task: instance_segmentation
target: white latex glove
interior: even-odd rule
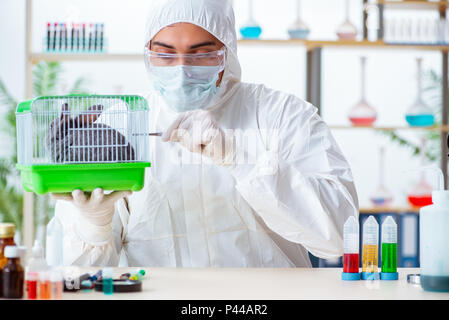
[[[115,210],[114,203],[124,197],[132,194],[132,191],[115,191],[109,194],[105,195],[103,189],[97,187],[88,199],[82,190],[75,190],[70,194],[52,194],[52,197],[57,200],[63,200],[71,202],[78,210],[80,214],[80,219],[77,220],[76,228],[79,234],[84,240],[92,243],[96,243],[106,241],[112,233],[112,221]]]
[[[201,154],[210,158],[215,163],[219,165],[228,165],[233,163],[234,159],[234,138],[231,134],[226,135],[224,131],[217,124],[213,115],[210,111],[202,110],[195,110],[181,113],[178,117],[162,135],[162,140],[165,142],[169,141],[174,142],[178,142],[189,151]]]

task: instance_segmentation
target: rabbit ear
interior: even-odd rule
[[[75,125],[82,125],[86,126],[91,124],[95,122],[103,111],[103,106],[101,105],[95,105],[90,107],[87,111],[82,112],[75,120]]]

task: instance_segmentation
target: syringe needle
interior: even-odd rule
[[[163,133],[161,132],[156,132],[154,133],[134,133],[131,135],[136,136],[162,136]]]

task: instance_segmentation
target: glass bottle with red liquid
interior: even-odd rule
[[[359,102],[350,110],[348,117],[352,124],[356,126],[372,126],[375,121],[376,121],[377,117],[377,113],[375,109],[367,103],[365,88],[366,88],[365,84],[366,80],[365,78],[366,68],[366,57],[360,57],[361,65],[361,98]]]
[[[345,223],[343,228],[344,244],[343,269],[341,279],[351,281],[356,280],[360,280],[361,276],[359,270],[359,226],[358,222],[354,216],[350,216]]]
[[[407,199],[410,205],[416,207],[421,207],[433,204],[432,203],[432,193],[433,189],[432,185],[427,182],[425,172],[422,170],[419,182],[415,185],[407,195]],[[424,167],[425,163],[425,153],[426,139],[422,137],[421,148],[421,166]]]

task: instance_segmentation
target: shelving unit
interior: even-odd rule
[[[383,207],[375,208],[365,207],[361,207],[360,209],[359,207],[360,214],[375,214],[396,213],[401,214],[406,213],[419,213],[419,208],[407,207]]]
[[[442,87],[442,125],[428,128],[420,127],[369,127],[337,125],[331,125],[330,129],[341,130],[381,130],[385,131],[408,130],[433,130],[442,132],[441,146],[442,150],[441,168],[445,177],[445,185],[447,185],[447,149],[445,133],[449,132],[448,117],[448,58],[449,46],[412,44],[408,45],[396,44],[387,44],[381,40],[375,41],[367,41],[367,27],[363,27],[363,40],[359,41],[275,39],[251,40],[239,40],[238,45],[267,45],[282,46],[287,45],[302,46],[306,48],[307,71],[306,76],[306,99],[313,104],[320,110],[321,102],[321,94],[322,50],[326,48],[363,48],[371,50],[380,49],[405,50],[431,50],[441,52],[442,62],[442,76],[443,80]],[[88,62],[113,61],[143,61],[143,54],[138,53],[120,54],[99,53],[89,54],[45,53],[31,53],[32,27],[32,0],[26,0],[26,72],[25,76],[26,84],[26,98],[32,98],[32,66],[41,61],[84,61]],[[423,10],[438,10],[442,18],[446,18],[446,11],[449,7],[449,1],[439,1],[435,2],[423,1],[392,1],[378,0],[377,4],[380,11],[379,18],[382,20],[383,10],[398,9]],[[24,202],[24,217],[23,230],[24,244],[31,249],[34,238],[33,193],[25,193]],[[381,209],[371,208],[360,208],[361,213],[392,212],[417,212],[417,208],[385,208]],[[367,14],[363,11],[363,25],[366,26]],[[383,21],[380,20],[381,29],[379,33],[380,39],[383,33]],[[362,0],[366,6],[368,0]]]
[[[390,131],[410,131],[408,130],[417,131],[438,131],[446,133],[449,132],[449,126],[444,126],[422,127],[400,126],[394,126],[390,127],[384,126],[364,126],[342,125],[329,125],[330,130],[331,129],[340,130],[363,130],[363,129],[367,130]]]
[[[449,7],[449,3],[446,1],[434,1],[412,0],[401,1],[395,0],[397,1],[387,0],[377,0],[378,4],[383,5],[387,9],[412,10],[444,10]]]

